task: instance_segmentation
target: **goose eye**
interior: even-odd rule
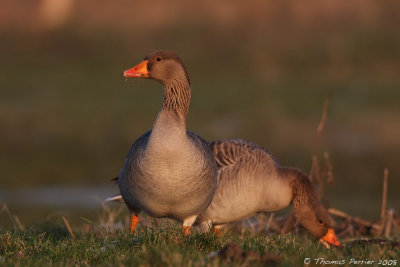
[[[323,225],[325,223],[321,220],[319,220],[319,224]]]
[[[159,56],[157,56],[155,60],[157,61],[161,61],[163,59]]]

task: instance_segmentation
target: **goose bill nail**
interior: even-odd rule
[[[142,78],[146,78],[149,77],[149,73],[147,67],[148,60],[144,60],[137,65],[128,70],[124,71],[123,76],[126,77]]]

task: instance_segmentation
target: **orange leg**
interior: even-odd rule
[[[139,221],[138,216],[136,214],[132,213],[130,219],[130,232],[132,235]]]
[[[221,229],[216,227],[213,227],[213,232],[219,237],[221,237]]]
[[[184,226],[183,229],[185,235],[187,236],[191,233],[190,232],[191,227],[189,226]]]

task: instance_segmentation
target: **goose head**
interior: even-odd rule
[[[299,213],[301,213],[297,215],[299,221],[308,232],[314,236],[319,239],[319,241],[325,245],[325,246],[329,247],[329,245],[339,246],[341,244],[337,240],[334,231],[332,227],[332,221],[325,208],[324,208],[319,204],[312,206],[305,206],[301,208]]]
[[[188,73],[184,64],[180,58],[175,52],[166,50],[162,50],[160,51],[156,51],[151,53],[144,58],[144,60],[135,66],[123,72],[123,77],[144,78],[149,78],[157,81],[165,85],[177,80],[185,80],[189,83]]]
[[[284,168],[284,173],[288,174],[291,178],[292,200],[293,212],[298,222],[311,234],[327,247],[331,245],[339,246],[339,243],[332,228],[333,222],[327,211],[319,202],[316,196],[312,185],[307,175],[296,169]]]

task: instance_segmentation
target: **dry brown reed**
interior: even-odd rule
[[[73,231],[72,230],[72,229],[68,221],[65,216],[62,216],[62,219],[68,231],[72,238],[75,238],[76,237]]]

